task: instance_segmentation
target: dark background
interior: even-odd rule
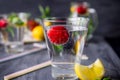
[[[70,12],[69,7],[70,9],[70,3],[73,2],[80,2],[85,1],[89,2],[92,8],[95,8],[98,14],[99,22],[99,24],[95,32],[94,31],[94,35],[96,35],[104,37],[117,53],[119,56],[120,54],[120,41],[119,43],[120,39],[120,0],[0,0],[0,14],[15,12],[30,12],[32,15],[32,17],[39,17],[41,15],[39,9],[38,10],[38,5],[41,5],[45,7],[46,5],[50,6],[51,10],[51,16],[55,16],[60,17],[69,16]]]

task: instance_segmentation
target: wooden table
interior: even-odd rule
[[[114,78],[114,80],[119,80],[120,78],[120,63],[119,65],[120,60],[117,56],[116,54],[108,44],[101,38],[96,38],[92,39],[86,47],[85,46],[84,53],[85,53],[89,56],[90,56],[94,57],[89,60],[91,61],[95,59],[95,57],[99,57],[103,63],[105,67],[106,71],[105,76],[108,76]],[[43,49],[32,53],[33,54],[30,54],[17,58],[6,61],[0,63],[0,80],[3,80],[4,76],[8,75],[15,72],[25,69],[30,67],[41,63],[46,61],[50,60],[49,56],[47,52],[47,49]],[[14,80],[54,80],[51,75],[51,66],[49,66],[44,68],[43,68],[32,72],[18,77],[13,79]],[[4,49],[0,49],[0,55],[2,56],[3,53],[6,54],[3,50]],[[24,45],[27,46],[28,49],[28,45]],[[0,58],[1,60],[1,56]]]

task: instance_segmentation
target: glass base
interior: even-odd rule
[[[79,79],[75,76],[71,75],[60,75],[57,77],[56,78],[53,74],[53,78],[55,78],[55,80],[77,80]]]
[[[78,78],[75,73],[73,68],[73,64],[71,65],[65,64],[67,65],[63,64],[65,65],[61,64],[63,65],[59,64],[60,65],[55,64],[57,65],[52,65],[52,77],[56,80],[76,80]]]
[[[8,42],[10,43],[6,43],[5,46],[5,51],[8,53],[19,53],[24,51],[24,43],[22,42]]]

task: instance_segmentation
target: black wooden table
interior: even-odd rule
[[[106,71],[105,76],[113,78],[111,79],[114,80],[119,80],[120,78],[120,60],[116,55],[116,54],[108,44],[101,38],[96,38],[92,39],[85,47],[84,52],[85,53],[89,56],[90,56],[94,57],[89,60],[91,61],[95,59],[95,57],[99,57],[103,63]],[[22,70],[30,67],[41,63],[46,61],[50,60],[49,56],[47,52],[47,49],[42,49],[44,50],[41,50],[34,52],[31,54],[27,55],[17,58],[6,61],[0,63],[0,80],[3,80],[3,77],[6,75]],[[13,80],[54,80],[51,75],[51,66],[49,66],[44,68],[43,68],[32,72],[16,78],[12,79]],[[2,48],[1,48],[0,52],[0,56],[2,56],[3,52],[5,54]],[[24,45],[27,46],[28,49],[28,45]],[[30,49],[29,47],[28,51]]]

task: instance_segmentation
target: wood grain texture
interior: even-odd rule
[[[33,54],[27,55],[29,56],[24,56],[17,59],[16,59],[3,63],[0,64],[0,80],[3,80],[3,76],[16,72],[20,70],[26,69],[27,68],[41,63],[49,60],[49,56],[47,52],[47,50],[42,50]],[[30,75],[35,76],[33,75],[37,73],[34,72],[32,73],[28,76],[32,76]],[[25,79],[20,79],[23,80],[27,80]],[[43,73],[42,71],[41,75]],[[27,75],[26,77],[28,78]]]
[[[45,62],[43,62],[34,66],[21,70],[8,75],[4,76],[4,80],[9,80],[14,78],[19,77],[26,74],[30,73],[39,69],[47,67],[51,65],[51,60]]]

